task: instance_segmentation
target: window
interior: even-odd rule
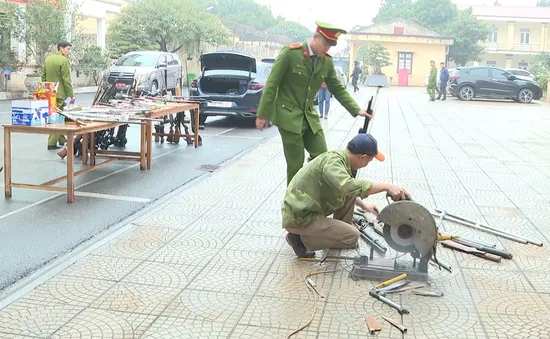
[[[496,67],[496,61],[487,61],[486,64],[487,66],[492,67]]]
[[[530,29],[521,29],[520,32],[520,43],[523,44],[530,44]]]
[[[117,61],[115,65],[120,66],[148,67],[151,67],[155,65],[155,61],[157,57],[157,54],[148,54],[130,53],[125,55]]]
[[[488,39],[490,43],[497,43],[498,39],[498,26],[493,25],[492,28],[492,30],[490,34]]]
[[[498,80],[507,80],[509,75],[507,71],[496,69],[492,69],[492,78]]]
[[[526,60],[520,60],[522,61],[518,62],[518,68],[520,69],[527,70],[528,68],[528,62],[524,61]]]
[[[489,76],[489,68],[474,68],[469,71],[469,75],[472,77],[479,78],[488,78]]]
[[[412,75],[412,53],[408,52],[398,52],[398,67],[397,71],[398,73],[400,69],[407,69],[410,75],[411,73]]]

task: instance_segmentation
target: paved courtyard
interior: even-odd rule
[[[224,165],[207,178],[178,192],[167,202],[134,221],[127,232],[94,251],[0,311],[0,338],[163,338],[283,338],[309,321],[316,301],[302,280],[306,274],[326,270],[334,272],[312,277],[327,296],[319,300],[312,324],[295,338],[364,338],[369,336],[364,317],[371,314],[383,323],[379,338],[401,338],[401,333],[382,320],[381,315],[400,320],[397,312],[367,294],[376,282],[348,278],[349,263],[320,264],[297,261],[284,239],[279,208],[285,187],[285,165],[279,137],[273,137],[243,156]],[[544,103],[525,105],[508,102],[461,102],[452,98],[444,102],[430,102],[422,89],[387,88],[382,90],[372,131],[387,159],[384,163],[373,163],[359,173],[361,177],[403,185],[412,193],[413,199],[432,210],[437,207],[499,228],[544,242],[544,247],[520,244],[448,222],[443,223],[444,231],[487,242],[494,242],[514,255],[513,259],[496,263],[439,247],[439,259],[453,267],[453,274],[430,267],[431,285],[445,293],[439,298],[402,293],[402,302],[411,312],[403,317],[409,338],[550,338],[550,210],[550,106]],[[330,149],[344,147],[362,124],[334,102],[329,120],[323,122]],[[356,97],[364,107],[373,90],[365,88]],[[368,198],[382,208],[387,204],[384,195]],[[361,251],[368,254],[368,247],[362,244]],[[78,223],[69,223],[66,227],[78,227]]]

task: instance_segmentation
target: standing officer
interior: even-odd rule
[[[285,157],[287,164],[287,185],[304,164],[305,149],[312,159],[327,151],[325,136],[320,123],[319,116],[313,105],[314,98],[324,81],[332,94],[352,116],[362,116],[372,118],[371,113],[361,109],[347,91],[337,76],[331,56],[327,53],[329,49],[337,44],[338,37],[346,31],[321,22],[316,22],[318,27],[312,39],[302,43],[295,43],[283,48],[273,64],[272,69],[265,86],[257,112],[256,126],[259,130],[267,127],[269,120],[278,127],[282,140]]]
[[[62,110],[67,98],[71,98],[71,103],[74,103],[74,96],[71,78],[70,62],[68,58],[71,52],[72,44],[68,42],[60,42],[57,46],[58,52],[47,57],[44,62],[42,77],[42,82],[58,82],[58,86],[56,94],[57,100],[57,107]],[[65,145],[66,139],[64,135],[51,135],[48,138],[48,150],[60,148],[57,144],[61,146]]]
[[[430,101],[435,101],[435,94],[437,83],[437,69],[435,66],[435,61],[430,61],[431,68],[428,83],[428,88],[427,88],[429,96],[430,96]]]

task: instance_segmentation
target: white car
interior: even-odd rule
[[[534,75],[530,72],[526,70],[522,69],[507,69],[505,70],[515,75],[520,76],[527,77],[533,79],[534,77]]]

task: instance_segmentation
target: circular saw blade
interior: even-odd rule
[[[378,220],[384,224],[383,232],[384,238],[390,247],[397,251],[402,252],[410,253],[416,250],[423,256],[431,253],[434,246],[437,241],[437,229],[435,221],[429,211],[421,205],[412,201],[398,201],[387,206],[378,214]]]

